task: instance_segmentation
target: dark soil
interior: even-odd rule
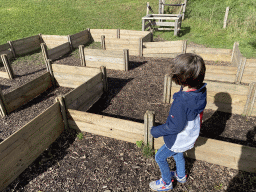
[[[158,179],[162,176],[153,157],[147,158],[143,156],[141,150],[134,144],[88,133],[83,133],[83,138],[79,139],[75,130],[65,130],[57,140],[42,154],[14,181],[3,191],[107,191],[150,191],[148,185],[150,181]],[[96,113],[141,122],[143,122],[144,113],[148,110],[156,111],[156,122],[160,124],[165,122],[171,105],[162,103],[164,75],[168,72],[173,59],[167,59],[147,58],[130,56],[130,62],[131,68],[128,72],[111,70],[107,70],[109,93],[104,95],[88,112]],[[188,178],[186,184],[174,183],[174,191],[256,191],[256,174],[249,173],[232,169],[202,161],[186,158],[186,167]],[[244,117],[240,115],[209,110],[205,110],[201,136],[213,138],[255,147],[256,143],[255,137],[256,133],[256,117]],[[0,139],[4,139],[52,104],[56,95],[67,92],[71,89],[60,87],[46,93],[4,118],[0,122]],[[27,58],[25,57],[14,62],[14,72],[19,76],[13,80],[1,79],[1,87],[4,94],[30,80],[35,78],[46,71],[40,53],[36,53]],[[70,55],[55,62],[63,64],[81,66],[77,50]],[[171,169],[175,169],[175,161],[172,158],[168,159]],[[212,62],[207,61],[206,64],[230,65],[228,63]],[[33,62],[38,62],[37,66]]]

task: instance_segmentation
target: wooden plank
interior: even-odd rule
[[[246,62],[246,67],[249,67],[256,68],[256,59],[247,59]]]
[[[45,51],[49,52],[48,53],[48,57],[49,57],[48,59],[54,60],[66,54],[71,51],[70,47],[70,43],[68,42],[51,49]]]
[[[70,82],[70,83],[75,85],[76,84],[77,86],[82,84],[86,81],[92,77],[90,76],[78,75],[65,73],[55,72],[54,73],[54,77],[59,85],[62,86],[62,83],[65,82]]]
[[[99,67],[104,66],[108,69],[121,70],[126,70],[124,69],[125,65],[126,64],[107,63],[109,62],[96,62],[86,61],[86,66],[88,67],[92,67],[101,68]]]
[[[231,168],[256,173],[256,149],[252,147],[245,146],[228,142],[211,139],[200,137],[196,140],[195,148],[189,150],[184,154],[190,158],[196,159],[223,166]],[[155,146],[154,144],[155,149],[159,149],[164,143],[162,137],[161,137],[154,140]]]
[[[170,46],[173,47],[182,47],[183,45],[183,40],[180,40],[176,41],[172,41],[156,42],[144,42],[143,45],[145,48],[159,48],[164,47],[169,48]]]
[[[223,92],[227,92],[232,95],[238,95],[247,96],[249,90],[249,86],[245,85],[241,85],[233,84],[222,82],[217,82],[207,81],[206,79],[205,83],[207,83],[207,92]],[[172,85],[172,87],[174,87],[178,89],[179,91],[180,87],[178,84],[177,86],[173,81]]]
[[[68,42],[68,37],[67,36],[53,35],[41,35],[41,36],[44,42],[46,40],[55,41],[59,41]]]
[[[70,109],[79,109],[83,108],[83,105],[86,104],[86,105],[92,101],[94,97],[99,95],[98,99],[103,93],[103,82],[101,82],[95,85],[90,89],[88,89],[85,91],[83,93],[80,97],[72,98],[73,100],[72,99],[73,103],[69,102],[69,105],[65,105]]]
[[[101,62],[104,63],[104,62],[108,63],[112,63],[117,64],[124,65],[125,62],[124,59],[123,52],[122,55],[123,57],[117,57],[119,58],[114,57],[98,56],[85,55],[86,66],[90,60],[91,63],[97,62]]]
[[[89,42],[90,40],[89,35],[89,31],[87,30],[83,30],[85,31],[82,31],[78,33],[74,34],[70,36],[71,43],[74,48],[76,48],[80,45],[83,45]]]
[[[16,53],[23,52],[21,51],[25,52],[29,52],[24,50],[25,49],[32,50],[34,48],[35,50],[40,48],[40,42],[39,38],[37,39],[35,40],[37,41],[24,42],[24,44],[16,45],[14,48]]]
[[[40,40],[39,37],[39,35],[34,35],[36,36],[33,36],[17,40],[13,41],[12,42],[12,43],[14,46],[18,46],[31,43],[36,42],[39,40]]]
[[[53,117],[57,115],[58,111],[60,108],[59,104],[55,103],[39,115],[33,119],[25,125],[20,129],[14,133],[2,142],[1,141],[0,148],[0,160],[1,160],[8,155],[10,155],[11,152],[20,145],[25,142],[28,137],[32,135],[38,130],[40,130],[40,127],[44,127],[47,123],[48,126],[48,121],[45,120],[48,119],[50,120]]]
[[[101,72],[100,69],[96,68],[92,68],[73,66],[58,64],[52,64],[53,73],[55,74],[57,72],[70,74],[74,74],[86,76],[94,76],[100,72]]]
[[[7,106],[7,111],[10,112],[18,108],[29,101],[45,91],[52,86],[52,84],[49,72],[48,72],[43,75],[35,79],[16,89],[11,92],[10,92],[5,95],[4,96],[6,100]]]
[[[138,36],[142,37],[147,35],[151,32],[142,31],[132,30],[126,30],[120,29],[120,38],[122,38],[122,36],[128,36],[126,35],[134,36]]]
[[[105,41],[106,45],[111,44],[120,44],[131,45],[135,45],[137,44],[138,46],[139,42],[139,39],[120,39],[108,40],[106,37]]]
[[[138,134],[144,135],[144,124],[127,120],[125,120],[117,118],[105,116],[91,113],[78,111],[76,110],[68,109],[68,119],[70,120],[84,122],[91,124],[94,124],[99,126],[99,127],[103,126],[112,128],[122,131]]]
[[[225,81],[228,82],[235,82],[236,75],[237,71],[237,67],[223,66],[206,65],[207,73],[206,71],[205,78],[207,80]]]
[[[81,122],[76,121],[68,120],[69,124],[70,127],[74,129],[79,130],[83,132],[87,132],[99,135],[116,139],[128,142],[135,143],[138,141],[143,140],[143,135],[136,134],[127,132],[121,132],[118,130],[109,128],[104,126],[105,127],[100,127],[97,125]]]
[[[1,143],[1,149],[2,151],[2,143],[5,148],[1,154],[0,166],[1,164],[0,185],[1,187],[5,187],[11,182],[33,162],[50,144],[56,140],[56,139],[64,129],[64,125],[62,119],[59,107],[59,102],[55,105],[54,105],[47,109],[45,113],[52,115],[49,118],[45,119],[45,114],[42,114],[33,119],[33,120],[3,142]],[[56,110],[56,105],[58,107]],[[35,127],[34,125],[38,125]],[[9,143],[8,145],[5,143]]]
[[[143,54],[157,54],[172,53],[182,53],[183,49],[182,50],[182,46],[180,47],[172,47],[166,48],[168,47],[160,48],[161,47],[157,48],[143,48]]]
[[[161,26],[174,27],[175,26],[175,22],[155,22],[155,26]]]
[[[86,100],[83,104],[78,107],[78,110],[81,111],[86,111],[90,109],[100,98],[102,96],[103,92],[104,91],[100,90],[96,92],[92,95],[91,96],[88,100]]]
[[[90,32],[92,37],[95,42],[100,42],[101,40],[101,36],[104,35],[105,35],[105,38],[112,39],[116,39],[117,37],[117,29],[90,29]]]
[[[143,54],[143,57],[150,57],[165,58],[174,58],[181,53],[172,53],[168,54],[166,53],[164,54]]]
[[[85,56],[95,56],[110,57],[119,58],[123,58],[123,50],[119,49],[118,51],[102,50],[98,49],[89,49],[85,48],[84,51]]]
[[[68,40],[68,36],[51,35],[50,35],[41,35],[43,42],[46,43],[47,47],[50,49],[51,49],[67,42],[69,42]]]
[[[119,51],[125,49],[129,49],[129,51],[138,51],[138,53],[140,49],[140,45],[138,44],[106,44],[106,50],[109,51]]]
[[[218,81],[227,82],[234,83],[236,78],[236,76],[231,74],[223,74],[225,73],[221,74],[208,72],[205,75],[205,80],[209,80]]]
[[[210,48],[201,48],[189,47],[189,45],[186,52],[189,53],[194,53],[209,54],[216,54],[227,55],[231,57],[232,51],[231,49],[226,49]]]
[[[67,107],[73,103],[74,103],[74,101],[85,93],[89,91],[87,90],[91,90],[91,89],[102,81],[102,74],[100,71],[98,74],[93,77],[92,77],[87,81],[82,84],[78,87],[72,91],[65,95],[65,103]]]
[[[5,78],[9,79],[9,76],[7,72],[4,72],[0,71],[0,76],[1,78]]]

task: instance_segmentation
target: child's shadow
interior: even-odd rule
[[[232,99],[229,93],[223,92],[218,92],[214,97],[214,105],[218,106],[217,107],[217,109],[213,114],[213,115],[208,118],[206,116],[206,120],[204,120],[201,126],[200,132],[200,136],[196,142],[194,148],[188,151],[187,152],[188,159],[187,168],[189,174],[193,166],[194,160],[195,162],[196,156],[195,149],[203,145],[207,142],[208,138],[216,139],[217,138],[224,132],[226,125],[227,122],[230,118],[232,114],[232,108],[231,103],[232,105]],[[210,102],[209,105],[213,105]]]
[[[211,117],[203,121],[200,131],[200,136],[214,139],[221,135],[224,131],[226,126],[227,120],[229,120],[232,114],[232,105],[231,107],[232,100],[231,96],[228,93],[222,92],[218,93],[214,96],[214,103],[217,107],[217,109]]]

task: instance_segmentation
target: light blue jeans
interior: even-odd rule
[[[172,179],[171,176],[171,174],[168,162],[167,163],[167,158],[173,156],[174,159],[176,163],[176,168],[177,174],[179,178],[183,178],[185,175],[185,160],[183,154],[184,153],[178,153],[174,152],[167,148],[165,144],[156,152],[155,159],[159,166],[161,173],[162,179],[168,184],[170,184]]]

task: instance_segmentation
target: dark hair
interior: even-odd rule
[[[180,85],[187,86],[194,88],[200,88],[204,80],[206,70],[204,60],[199,56],[195,54],[189,53],[185,53],[187,54],[182,54],[177,56],[174,60],[174,66],[172,70],[171,74],[173,77],[172,78],[176,84]]]

